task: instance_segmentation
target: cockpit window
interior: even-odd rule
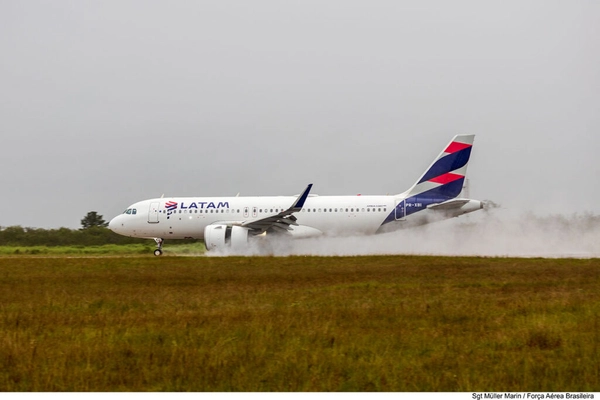
[[[137,213],[137,209],[126,209],[128,210],[124,211],[124,214],[127,214],[132,215],[130,214],[136,215]]]
[[[128,209],[124,212],[127,214],[131,214],[132,213],[132,209]]]
[[[132,209],[132,214],[135,215],[136,215],[137,211],[137,209]]]

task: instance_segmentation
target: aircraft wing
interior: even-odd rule
[[[286,232],[290,230],[292,226],[299,226],[296,222],[297,218],[292,214],[301,210],[307,198],[312,187],[310,183],[304,191],[288,209],[276,214],[262,218],[253,220],[245,221],[240,225],[251,230],[256,234],[259,234],[268,230],[274,230],[280,232]]]

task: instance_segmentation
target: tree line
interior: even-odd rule
[[[67,228],[51,229],[33,228],[17,226],[12,226],[0,229],[0,245],[9,246],[68,246],[77,245],[88,246],[110,244],[125,244],[144,243],[149,244],[148,240],[127,237],[116,234],[105,227],[92,227],[80,230]]]
[[[16,226],[0,227],[0,246],[96,246],[108,244],[124,245],[141,243],[142,244],[154,245],[153,241],[146,239],[132,238],[116,234],[107,228],[108,223],[95,211],[89,211],[81,221],[81,229],[71,229],[67,228],[49,229]],[[190,239],[176,241],[181,244],[188,243],[193,243],[197,240]]]
[[[0,245],[9,246],[66,246],[79,245],[86,246],[110,244],[124,244],[147,243],[147,240],[127,237],[116,234],[107,228],[107,222],[95,211],[90,211],[81,221],[81,230],[67,228],[51,229],[34,228],[17,226],[4,227],[0,228]]]

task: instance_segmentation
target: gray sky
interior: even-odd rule
[[[510,210],[568,214],[600,211],[600,161],[600,3],[596,1],[461,1],[162,1],[0,1],[0,134],[2,138],[0,226],[79,227],[81,218],[92,209],[110,219],[135,201],[158,196],[293,195],[314,182],[313,192],[323,195],[398,193],[407,190],[455,133],[477,134],[469,171],[471,198],[491,199]]]

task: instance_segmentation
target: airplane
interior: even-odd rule
[[[158,256],[163,254],[162,247],[165,239],[195,239],[204,240],[207,251],[228,251],[232,253],[242,252],[257,238],[275,236],[293,238],[383,233],[455,217],[484,208],[482,201],[459,197],[463,190],[468,162],[470,157],[475,135],[456,135],[412,186],[404,192],[396,195],[321,196],[310,194],[312,183],[298,196],[214,197],[185,197],[157,198],[136,202],[110,221],[108,226],[113,232],[130,237],[154,239],[157,245],[153,255]]]

